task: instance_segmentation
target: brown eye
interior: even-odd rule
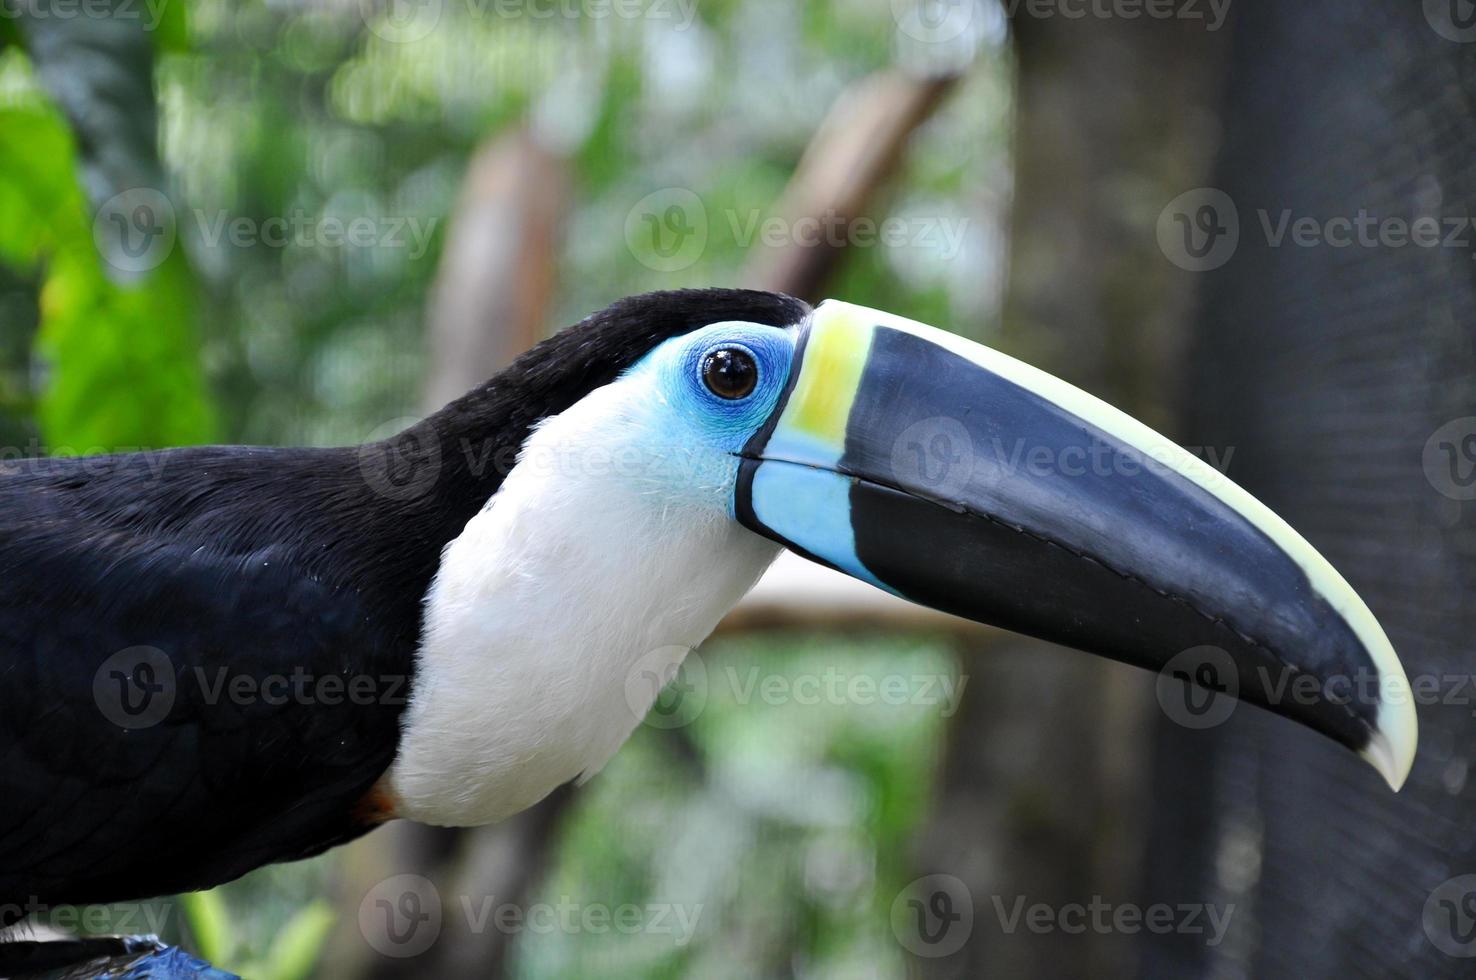
[[[731,400],[741,399],[752,393],[758,381],[758,367],[752,355],[747,351],[740,348],[722,348],[708,353],[702,363],[702,374],[704,383],[716,396]]]

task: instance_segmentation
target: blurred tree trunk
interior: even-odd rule
[[[1012,23],[1018,60],[1015,189],[1010,271],[1001,346],[1172,433],[1172,379],[1192,298],[1188,280],[1158,252],[1155,230],[1159,212],[1180,192],[1199,185],[1219,136],[1215,114],[1225,34],[1195,20],[1028,18],[1023,3]],[[1122,934],[1032,934],[1022,917],[1011,929],[1003,923],[1023,896],[1025,905],[1135,901],[1147,818],[1150,677],[1139,671],[1035,642],[1020,640],[983,647],[968,640],[961,645],[962,669],[971,676],[961,710],[953,720],[934,814],[918,838],[917,873],[951,873],[969,889],[975,909],[971,937],[953,956],[914,960],[916,974],[941,977],[1121,976],[1132,970],[1133,938]]]
[[[426,380],[423,401],[426,412],[434,411],[491,377],[543,337],[555,284],[558,237],[567,205],[568,177],[564,161],[541,145],[530,131],[518,130],[485,146],[471,163],[431,296],[428,320],[432,367]]]
[[[130,0],[105,0],[87,5],[86,16],[78,16],[78,6],[63,0],[34,0],[18,21],[28,54],[41,81],[66,116],[76,134],[82,184],[92,206],[97,207],[120,191],[139,187],[159,189],[165,186],[158,150],[158,115],[153,86],[155,36],[147,30]],[[4,17],[15,18],[20,11],[6,4]]]
[[[1154,895],[1235,909],[1219,945],[1188,934],[1152,937],[1144,975],[1269,980],[1364,977],[1469,978],[1476,974],[1471,928],[1476,866],[1476,715],[1470,695],[1476,630],[1476,455],[1476,287],[1469,222],[1476,211],[1476,62],[1471,4],[1253,0],[1239,5],[1224,141],[1214,183],[1238,209],[1240,233],[1232,257],[1204,276],[1190,362],[1193,438],[1236,447],[1234,477],[1318,547],[1367,603],[1400,656],[1419,717],[1419,747],[1408,782],[1396,795],[1354,754],[1265,712],[1239,709],[1225,724],[1191,733],[1161,717],[1155,782]],[[1269,227],[1313,215],[1323,236],[1308,245],[1280,240]],[[1338,247],[1337,220],[1375,219],[1348,247]],[[1418,247],[1405,230],[1434,221],[1443,244]]]
[[[39,444],[39,437],[32,419],[34,395],[32,388],[32,344],[39,321],[39,284],[23,277],[8,267],[0,266],[0,445],[10,458],[31,453]]]
[[[791,228],[804,219],[844,225],[868,214],[880,192],[896,173],[911,134],[930,117],[957,82],[958,75],[917,78],[898,71],[884,71],[863,79],[844,92],[814,136],[774,210]],[[838,235],[808,245],[792,239],[780,247],[755,247],[744,275],[745,286],[790,294],[813,304],[823,298],[823,290],[844,255],[846,236]]]

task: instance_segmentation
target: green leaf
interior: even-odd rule
[[[80,453],[133,450],[207,442],[214,431],[214,416],[205,394],[193,320],[194,284],[181,254],[175,252],[138,285],[115,283],[101,273],[95,254],[59,254],[42,291],[42,323],[36,347],[53,370],[38,403],[38,422],[53,451]]]
[[[193,938],[195,952],[208,962],[223,963],[232,953],[232,942],[227,909],[221,897],[214,891],[191,892],[180,896],[186,920]]]
[[[142,6],[147,10],[152,9],[150,16],[156,21],[152,29],[156,51],[180,52],[189,50],[189,34],[186,5],[168,0],[140,0]]]
[[[148,5],[138,4],[138,18],[22,19],[20,23],[41,81],[49,83],[80,135],[74,140],[57,108],[37,89],[32,99],[0,111],[0,258],[26,270],[44,269],[35,350],[48,378],[37,398],[37,422],[52,452],[91,453],[209,442],[215,431],[215,417],[200,363],[194,278],[173,238],[172,208],[163,192],[156,144]],[[169,237],[135,263],[119,262],[139,240],[137,226],[146,215],[151,223],[168,223]],[[0,70],[27,73],[26,61],[6,54]]]
[[[296,912],[276,937],[268,954],[264,980],[305,980],[318,960],[328,936],[338,917],[330,903],[322,900],[315,900]]]
[[[46,255],[60,248],[81,244],[75,240],[79,216],[85,211],[74,170],[68,165],[73,156],[72,140],[60,116],[50,107],[38,101],[38,105],[0,109],[0,259],[26,270],[34,269]]]

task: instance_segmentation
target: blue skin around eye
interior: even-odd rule
[[[789,333],[781,329],[737,322],[713,324],[659,345],[632,369],[632,374],[649,376],[664,399],[668,418],[664,423],[681,429],[722,453],[737,453],[773,411],[788,377],[794,351],[794,341]],[[702,381],[702,364],[708,354],[719,349],[737,347],[752,354],[758,367],[759,378],[753,393],[742,399],[724,399],[712,393]]]
[[[660,345],[632,369],[631,375],[650,386],[653,410],[660,413],[656,421],[663,438],[704,447],[701,467],[682,470],[682,477],[725,487],[729,517],[734,517],[734,494],[739,463],[738,454],[774,411],[794,362],[795,339],[788,331],[742,323],[715,324]],[[857,557],[849,499],[850,479],[837,473],[815,467],[776,462],[759,465],[752,485],[752,502],[758,517],[771,529],[860,580],[886,588]],[[754,392],[743,399],[724,399],[712,393],[702,381],[702,364],[709,352],[734,346],[752,353],[760,373]],[[823,448],[824,453],[838,455],[839,448]]]

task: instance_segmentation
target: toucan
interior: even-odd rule
[[[388,438],[345,448],[196,447],[104,456],[10,460],[0,466],[0,898],[10,919],[38,906],[110,902],[209,888],[266,864],[313,856],[395,818],[455,827],[493,823],[602,768],[657,696],[657,684],[631,684],[635,670],[662,677],[710,633],[784,548],[924,606],[1155,670],[1213,651],[1181,672],[1186,680],[1268,708],[1361,753],[1396,790],[1410,770],[1418,735],[1406,677],[1386,634],[1355,591],[1305,539],[1215,468],[1090,394],[983,345],[895,315],[833,300],[815,306],[769,292],[704,288],[627,297],[538,345],[482,386]]]

